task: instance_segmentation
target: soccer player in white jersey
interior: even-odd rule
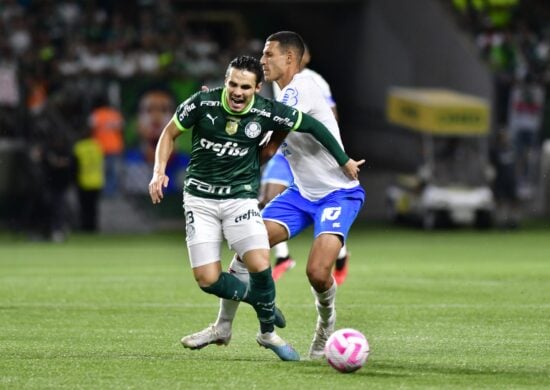
[[[268,161],[262,173],[260,195],[260,206],[263,207],[276,196],[292,185],[293,181],[293,176],[288,162],[279,149],[276,154]],[[329,84],[319,73],[307,67],[312,58],[310,52],[306,44],[300,67],[300,74],[310,76],[319,87],[326,102],[330,107],[337,121],[338,117],[336,103]],[[296,264],[294,260],[291,256],[287,242],[283,241],[272,248],[275,255],[275,264],[273,268],[273,279],[276,281],[287,271],[293,268]],[[341,285],[347,277],[349,253],[345,244],[339,252],[335,265],[333,273],[337,285]],[[276,81],[272,81],[274,97],[279,98],[281,94],[281,89]]]
[[[364,202],[364,191],[357,179],[347,178],[332,160],[326,149],[309,135],[288,134],[282,145],[282,151],[289,161],[294,177],[293,185],[275,198],[263,209],[262,214],[268,233],[271,246],[295,236],[313,224],[314,229],[314,239],[307,262],[306,273],[312,288],[318,315],[316,328],[309,352],[310,359],[323,358],[326,340],[334,330],[336,318],[335,302],[336,284],[331,272],[339,252],[344,244],[350,228]],[[276,81],[282,89],[280,101],[292,107],[299,107],[325,124],[335,138],[341,143],[338,125],[319,88],[309,76],[300,74],[300,63],[304,50],[304,43],[300,36],[294,32],[282,31],[267,37],[261,60],[266,81]],[[222,299],[217,321],[213,325],[200,332],[184,337],[181,342],[189,348],[211,344],[227,343],[231,336],[232,323],[239,303]],[[247,272],[245,268],[235,255],[229,271],[241,276]],[[278,145],[271,145],[273,154]]]

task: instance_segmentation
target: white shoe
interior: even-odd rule
[[[181,340],[182,345],[186,348],[195,349],[201,349],[211,344],[224,345],[228,345],[231,339],[231,330],[227,333],[223,333],[219,328],[212,324],[206,328],[196,333],[186,336],[184,336]]]
[[[309,354],[310,359],[315,360],[321,359],[325,356],[324,351],[326,342],[330,336],[334,331],[336,319],[336,312],[333,313],[327,324],[324,327],[319,317],[317,323],[315,334],[310,347]]]
[[[259,345],[272,350],[281,360],[286,361],[299,361],[300,359],[299,355],[295,349],[274,332],[269,332],[267,333],[258,333],[257,337],[257,341]]]

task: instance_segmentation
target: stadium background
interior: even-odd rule
[[[353,158],[367,158],[367,168],[362,173],[362,180],[367,190],[368,202],[362,213],[362,219],[384,219],[384,191],[396,172],[413,172],[418,162],[419,136],[387,122],[384,114],[388,90],[391,86],[444,87],[486,98],[493,104],[493,131],[499,124],[499,89],[495,81],[501,71],[484,58],[476,41],[483,32],[498,29],[516,31],[521,22],[525,22],[543,43],[548,44],[548,4],[540,0],[496,0],[488,2],[501,19],[480,23],[467,12],[461,13],[461,6],[469,2],[439,0],[339,1],[141,1],[119,2],[104,1],[66,2],[14,0],[2,3],[2,59],[5,69],[16,69],[3,79],[7,86],[12,85],[9,75],[14,75],[18,87],[11,95],[3,89],[0,136],[3,165],[0,178],[1,216],[6,226],[17,226],[26,185],[20,162],[32,129],[32,107],[29,99],[33,91],[45,87],[46,109],[56,113],[69,132],[81,133],[95,96],[106,92],[113,104],[121,109],[126,118],[125,138],[128,147],[135,143],[135,116],[137,96],[145,85],[161,82],[171,87],[180,102],[202,84],[219,85],[224,66],[233,55],[245,53],[258,55],[268,34],[281,29],[295,30],[303,35],[313,54],[311,67],[323,74],[330,83],[340,111],[342,135],[348,152]],[[114,225],[104,224],[108,231],[146,225],[151,212],[145,196],[131,196],[105,203],[101,213],[105,217],[111,216]],[[119,58],[131,53],[141,56],[143,68],[105,65],[105,58]],[[161,219],[176,215],[179,198],[175,197],[172,206],[156,211]],[[549,137],[550,129],[547,103],[541,132],[544,139]],[[548,89],[548,57],[542,69],[544,87]],[[78,45],[85,46],[89,63],[79,57]],[[527,208],[530,212],[540,215],[544,208]],[[185,151],[186,147],[184,139],[178,148]]]

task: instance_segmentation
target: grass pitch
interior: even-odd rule
[[[183,233],[167,233],[144,236],[94,236],[74,235],[64,244],[28,243],[6,234],[0,235],[0,388],[105,389],[265,389],[514,388],[550,388],[550,228],[529,228],[514,232],[459,230],[433,233],[384,227],[357,227],[352,232],[348,244],[352,253],[349,278],[337,293],[338,328],[351,327],[362,331],[370,341],[371,353],[367,365],[354,374],[339,374],[323,361],[284,362],[255,343],[257,324],[254,311],[243,303],[234,324],[233,339],[228,347],[211,346],[199,351],[184,350],[179,343],[181,336],[201,329],[215,319],[218,307],[216,298],[202,292],[194,283],[187,259]],[[289,245],[298,265],[277,283],[278,303],[288,319],[288,327],[279,331],[306,358],[316,319],[313,298],[303,270],[312,235],[308,231]]]

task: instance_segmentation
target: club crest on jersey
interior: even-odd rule
[[[232,117],[228,117],[226,123],[225,130],[228,135],[232,135],[236,134],[240,120],[239,118]]]
[[[257,138],[261,133],[261,127],[259,123],[257,122],[251,122],[246,125],[245,130],[244,130],[247,137],[252,138]]]

